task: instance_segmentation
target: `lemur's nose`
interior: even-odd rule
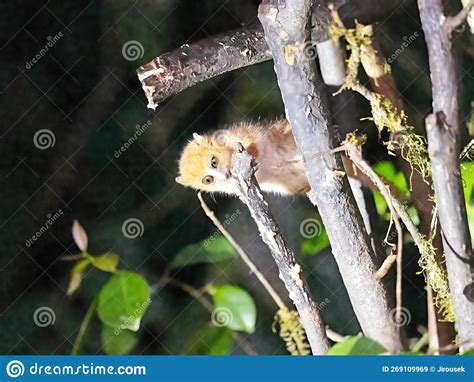
[[[216,179],[222,181],[224,181],[230,178],[231,176],[230,170],[222,168],[217,168],[219,169],[211,169],[209,170],[209,174],[213,176]]]

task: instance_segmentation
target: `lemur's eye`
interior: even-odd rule
[[[211,160],[211,165],[213,168],[217,168],[218,164],[219,161],[217,157],[213,156]]]
[[[202,179],[202,183],[206,185],[207,185],[211,184],[214,180],[214,178],[212,176],[208,175],[206,176]]]

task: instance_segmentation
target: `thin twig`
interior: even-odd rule
[[[280,309],[287,309],[286,305],[278,294],[270,284],[264,276],[257,268],[250,258],[240,246],[234,239],[215,215],[215,214],[208,206],[205,202],[202,196],[201,192],[197,193],[199,201],[200,199],[201,206],[205,213],[214,224],[234,248],[245,263],[256,276],[261,283],[272,298],[276,304]]]
[[[340,334],[334,331],[328,327],[326,327],[326,334],[328,338],[332,341],[337,343],[339,342],[343,342],[347,337]]]
[[[384,278],[388,273],[390,270],[392,266],[396,261],[397,259],[397,255],[396,255],[391,254],[386,257],[384,261],[378,270],[377,269],[376,276],[379,280],[380,279]]]
[[[215,215],[214,211],[211,210],[205,202],[200,191],[198,194],[198,198],[205,213],[214,224],[226,238],[235,249],[245,263],[256,276],[279,308],[280,309],[288,309],[288,308],[279,295],[260,271],[241,247],[234,239]],[[345,337],[326,327],[326,334],[329,339],[335,342],[341,342]]]
[[[464,6],[463,9],[453,16],[448,16],[445,20],[443,24],[443,28],[446,32],[449,37],[452,33],[452,31],[464,23],[469,14],[469,13],[474,6],[474,0],[472,0]]]
[[[86,334],[89,328],[92,321],[97,304],[98,299],[97,295],[92,301],[86,313],[79,329],[78,334],[75,340],[72,348],[71,355],[78,355],[79,352],[84,340]]]
[[[376,173],[372,169],[368,163],[363,159],[361,151],[353,145],[348,145],[349,150],[348,151],[350,158],[362,172],[368,176],[377,187],[386,201],[391,214],[391,220],[395,225],[397,233],[397,243],[396,247],[397,253],[396,261],[397,265],[396,282],[396,322],[401,322],[402,296],[402,276],[403,236],[403,231],[399,219],[399,215],[393,203],[394,198],[393,198],[389,189]],[[385,241],[388,245],[393,246],[393,244],[388,241],[388,232]]]

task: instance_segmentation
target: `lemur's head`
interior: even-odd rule
[[[234,180],[231,174],[231,158],[237,147],[226,130],[219,130],[212,134],[201,135],[194,133],[193,138],[183,149],[179,162],[179,176],[175,178],[177,182],[185,186],[200,190],[211,192],[220,192],[230,194],[234,194],[236,189]]]

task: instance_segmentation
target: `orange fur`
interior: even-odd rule
[[[194,138],[184,148],[179,163],[180,174],[176,179],[178,183],[193,188],[210,192],[220,192],[228,194],[235,194],[236,192],[234,180],[231,175],[231,157],[240,142],[254,156],[258,165],[256,173],[256,177],[263,191],[289,195],[305,193],[310,189],[301,163],[298,159],[297,148],[287,120],[280,120],[266,124],[251,124],[245,123],[233,126],[227,129],[219,130],[211,134],[200,135],[194,134]]]

